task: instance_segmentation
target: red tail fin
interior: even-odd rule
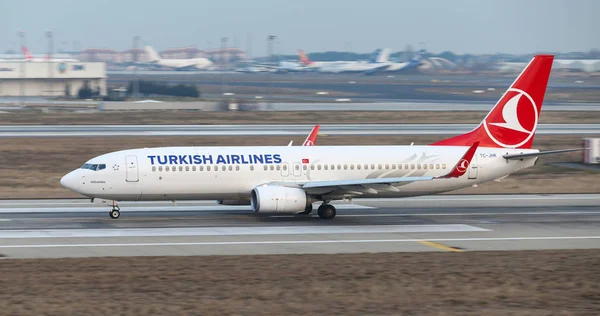
[[[298,49],[298,53],[300,61],[305,65],[311,65],[313,62],[309,60],[307,56],[302,49]]]
[[[315,125],[311,132],[304,142],[303,145],[304,146],[314,146],[316,143],[316,138],[317,138],[320,127],[320,125]]]
[[[468,133],[437,142],[431,145],[464,146],[469,146],[478,140],[482,147],[513,148],[531,148],[541,109],[553,61],[554,55],[536,55],[496,104],[476,129]]]
[[[26,46],[22,46],[21,48],[26,60],[32,60],[33,58],[33,57]]]

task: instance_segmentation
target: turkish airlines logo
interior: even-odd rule
[[[466,172],[466,171],[469,166],[469,162],[465,159],[461,159],[461,160],[457,166],[456,169],[458,172],[462,173]]]
[[[511,88],[505,94],[494,109],[484,120],[483,125],[489,137],[497,144],[502,147],[509,148],[517,148],[528,142],[534,135],[538,120],[538,109],[534,101],[529,94],[524,91],[519,89]]]
[[[314,142],[311,140],[306,140],[303,145],[304,146],[314,146]]]

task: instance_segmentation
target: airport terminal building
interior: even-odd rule
[[[106,68],[105,63],[97,62],[38,62],[16,61],[14,62],[0,62],[0,97],[5,96],[52,96],[56,97],[65,96],[73,96],[77,95],[79,90],[86,85],[93,90],[99,91],[101,95],[106,95]]]

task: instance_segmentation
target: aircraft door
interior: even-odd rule
[[[137,156],[132,155],[128,155],[127,157],[126,155],[126,181],[129,182],[138,182],[139,180],[139,174]]]
[[[299,162],[295,162],[294,164],[293,162],[293,174],[295,177],[299,177],[302,176],[302,167],[300,163]]]
[[[468,174],[468,179],[475,179],[477,178],[478,170],[478,158],[477,154],[475,154],[472,159],[471,163],[469,167]]]
[[[285,177],[289,176],[289,167],[288,169],[289,164],[287,163],[282,163],[281,166],[281,175]]]

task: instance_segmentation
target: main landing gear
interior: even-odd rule
[[[109,216],[113,219],[118,219],[120,216],[120,208],[118,206],[114,205],[111,211],[109,212]]]
[[[318,209],[318,214],[321,219],[330,219],[328,220],[335,218],[336,214],[336,208],[333,206],[329,204],[323,203]]]

